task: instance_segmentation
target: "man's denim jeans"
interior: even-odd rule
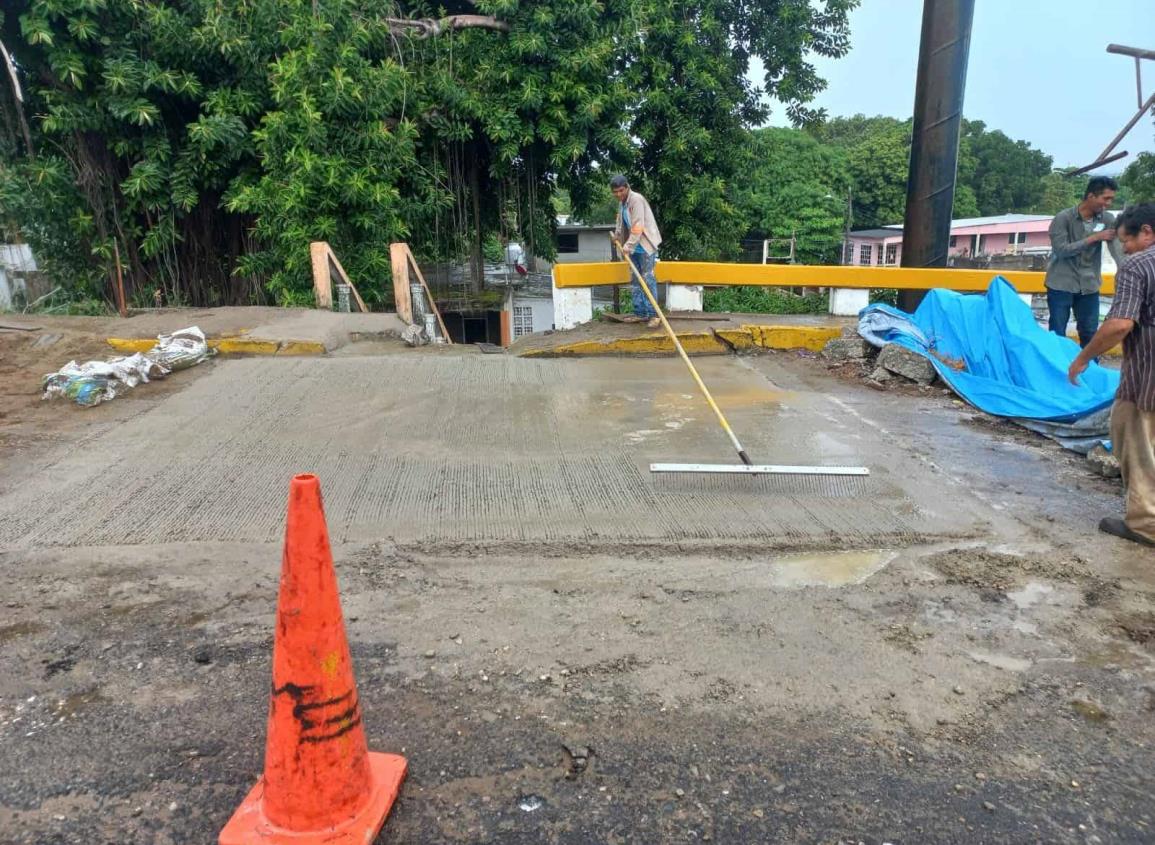
[[[657,282],[655,274],[655,264],[658,257],[657,251],[651,254],[639,253],[635,252],[631,257],[640,274],[646,279],[647,287],[657,300]],[[633,313],[639,317],[647,319],[655,317],[656,313],[642,289],[636,277],[631,274],[631,288]]]
[[[1065,336],[1072,309],[1074,311],[1079,339],[1081,346],[1086,347],[1099,327],[1099,315],[1100,297],[1098,293],[1080,294],[1047,288],[1047,299],[1049,314],[1049,330],[1061,336]]]

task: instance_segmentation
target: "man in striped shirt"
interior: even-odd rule
[[[1124,355],[1121,370],[1121,380],[1111,415],[1112,449],[1119,462],[1126,491],[1124,519],[1106,518],[1100,522],[1100,530],[1146,546],[1155,546],[1155,203],[1147,203],[1127,209],[1116,221],[1117,233],[1127,258],[1117,272],[1114,301],[1107,317],[1090,342],[1070,365],[1068,376],[1073,385],[1091,361],[1122,341]]]

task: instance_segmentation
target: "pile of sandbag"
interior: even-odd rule
[[[81,364],[71,361],[58,371],[45,376],[43,381],[44,399],[57,398],[69,399],[84,407],[91,407],[114,398],[121,392],[151,380],[167,376],[170,372],[195,366],[212,355],[202,331],[197,327],[190,327],[169,335],[159,335],[156,345],[146,352],[102,361],[91,361]]]

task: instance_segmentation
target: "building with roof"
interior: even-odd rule
[[[1050,244],[1048,231],[1052,215],[1005,214],[996,216],[952,220],[949,252],[950,256],[969,257],[1050,253]],[[878,228],[850,232],[845,249],[845,263],[857,265],[897,266],[901,263],[902,247],[902,224],[894,224]]]

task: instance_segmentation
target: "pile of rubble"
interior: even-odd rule
[[[842,328],[842,336],[829,341],[822,350],[822,356],[833,365],[860,364],[863,376],[872,387],[884,388],[894,383],[928,386],[937,381],[937,372],[926,358],[899,344],[886,344],[881,350],[873,346],[860,336],[853,325]]]

